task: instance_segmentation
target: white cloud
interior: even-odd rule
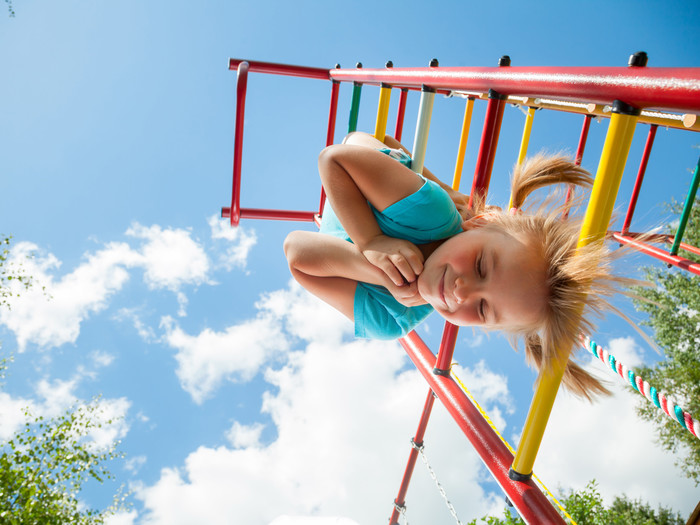
[[[80,331],[80,323],[91,314],[104,309],[110,296],[120,289],[130,276],[124,267],[135,263],[134,253],[125,243],[112,243],[102,250],[87,256],[85,261],[70,273],[57,280],[48,271],[57,269],[60,265],[52,254],[40,255],[23,263],[28,274],[33,276],[38,285],[28,291],[21,291],[21,296],[11,301],[11,310],[0,310],[0,320],[15,333],[20,353],[25,350],[27,343],[32,342],[43,347],[52,347],[75,341]],[[13,259],[24,259],[28,252],[38,251],[37,246],[30,243],[18,243],[12,251]],[[46,286],[46,294],[41,290],[41,285]]]
[[[265,425],[260,423],[256,423],[252,425],[243,425],[235,421],[230,430],[227,432],[226,437],[234,448],[255,448],[260,446],[260,438]]]
[[[233,381],[249,381],[271,357],[287,348],[287,342],[277,326],[270,324],[268,316],[263,314],[252,320],[228,328],[222,331],[206,329],[196,335],[187,334],[171,317],[164,317],[161,322],[161,327],[165,329],[164,341],[177,351],[175,357],[178,364],[176,373],[184,390],[188,392],[197,403],[202,403],[224,380]]]
[[[128,471],[136,474],[147,461],[146,456],[142,455],[130,457],[125,460],[124,464],[124,468]]]
[[[115,360],[115,356],[104,351],[94,350],[90,355],[91,358],[96,367],[100,368],[109,366]]]
[[[179,229],[164,229],[157,225],[148,227],[135,224],[127,230],[126,234],[138,239],[142,239],[146,241],[139,250],[140,258],[140,264],[145,270],[144,278],[147,284],[153,289],[164,288],[177,292],[183,284],[201,284],[207,281],[210,268],[209,260],[202,246],[191,238],[190,232]]]
[[[336,518],[318,518],[307,523],[374,523],[388,519],[410,450],[409,442],[415,431],[428,390],[417,370],[406,370],[406,356],[396,343],[361,341],[343,342],[338,336],[338,325],[347,333],[349,324],[324,305],[293,288],[269,295],[259,303],[271,330],[280,330],[280,326],[294,327],[296,337],[301,337],[304,348],[287,354],[287,362],[277,369],[267,368],[264,377],[272,388],[263,396],[263,411],[271,419],[278,436],[270,443],[260,444],[261,424],[234,425],[227,434],[234,447],[200,447],[189,455],[181,468],[164,468],[157,483],[137,491],[146,511],[140,518],[143,525],[206,523],[214,525],[234,522],[255,525],[306,522],[288,516],[340,516]],[[426,436],[426,451],[462,517],[484,515],[503,499],[486,493],[478,484],[485,473],[477,457],[444,409],[436,405]],[[408,498],[410,521],[433,522],[450,517],[432,481],[418,464]],[[483,366],[462,370],[463,376],[474,382],[473,392],[488,407],[509,411],[504,378],[496,376]],[[335,333],[333,337],[325,338],[326,331]]]
[[[23,398],[14,398],[10,395],[4,392],[0,392],[0,441],[7,440],[20,429],[26,420],[24,412],[27,408],[31,409],[33,404],[31,400]]]
[[[83,260],[76,268],[62,276],[55,275],[62,263],[52,254],[42,254],[38,246],[27,242],[19,242],[12,249],[10,264],[22,264],[26,274],[32,276],[37,284],[30,290],[22,290],[19,282],[13,285],[20,296],[10,299],[11,310],[0,310],[0,321],[16,334],[19,352],[23,352],[30,342],[46,349],[77,341],[81,325],[90,316],[107,308],[111,297],[121,290],[130,277],[130,272],[136,268],[143,269],[145,282],[149,289],[167,289],[175,293],[179,306],[178,315],[184,316],[188,298],[181,289],[185,285],[198,285],[210,282],[209,274],[211,269],[208,257],[202,246],[191,238],[191,232],[180,229],[162,228],[156,224],[150,227],[133,224],[125,234],[141,242],[135,248],[126,243],[110,243],[93,253],[86,253]],[[26,258],[33,253],[34,258]]]
[[[93,446],[103,449],[127,435],[129,428],[126,417],[131,404],[126,398],[107,399],[101,398],[88,402],[80,400],[75,392],[83,378],[94,376],[92,372],[79,366],[77,372],[70,380],[56,380],[40,379],[35,386],[35,394],[33,398],[14,398],[5,392],[0,392],[0,439],[8,439],[19,430],[28,420],[24,410],[27,409],[31,420],[40,417],[48,419],[63,416],[69,409],[73,410],[83,408],[89,405],[94,408],[90,414],[91,429],[88,436]]]
[[[104,525],[133,525],[137,517],[137,511],[134,510],[126,512],[119,512],[107,517],[104,522]]]
[[[358,523],[347,518],[337,517],[312,517],[290,516],[285,515],[277,518],[268,525],[358,525]]]
[[[210,227],[212,239],[226,241],[227,245],[225,251],[219,258],[219,264],[226,269],[230,270],[236,267],[244,268],[246,265],[247,258],[252,248],[257,242],[257,237],[254,230],[249,230],[242,226],[235,227],[231,227],[229,221],[220,218],[215,215],[208,218],[208,223]]]

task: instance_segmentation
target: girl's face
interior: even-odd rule
[[[514,327],[531,326],[541,321],[547,298],[544,263],[534,250],[513,236],[491,228],[472,226],[465,231],[445,241],[426,259],[422,273],[418,276],[418,290],[421,296],[447,320],[458,326],[481,325],[491,327]]]

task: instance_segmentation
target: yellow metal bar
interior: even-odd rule
[[[638,117],[638,111],[623,105],[623,109],[612,114],[610,123],[591,195],[577,245],[579,248],[603,238],[610,220]],[[518,449],[514,459],[512,470],[518,474],[527,476],[532,473],[535,460],[568,359],[572,348],[568,348],[554,365],[554,369],[550,371],[542,371],[538,379],[537,388],[530,407]],[[579,316],[584,309],[582,304]],[[626,110],[627,114],[619,113]]]
[[[529,107],[527,113],[526,119],[518,157],[518,164],[522,164],[526,156],[533,122],[535,111],[535,107]]]
[[[526,157],[535,111],[535,107],[528,107],[527,113],[518,157],[517,164],[521,165]],[[510,210],[513,205],[513,197],[511,193],[509,200],[508,209]]]
[[[459,145],[455,170],[452,184],[452,188],[457,192],[459,189],[464,161],[470,126],[474,103],[474,99],[470,97],[466,101],[465,111]]]
[[[385,137],[388,117],[391,93],[391,87],[387,86],[382,86],[380,90],[380,94],[378,106],[374,137],[383,142]]]

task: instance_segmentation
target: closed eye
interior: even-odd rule
[[[476,271],[478,277],[482,279],[484,278],[484,265],[483,261],[484,259],[483,254],[482,252],[477,260]]]
[[[486,319],[485,318],[485,300],[482,298],[479,303],[479,316],[481,320],[482,323],[485,323]]]

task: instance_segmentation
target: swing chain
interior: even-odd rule
[[[394,506],[396,510],[400,513],[403,518],[404,522],[405,525],[409,525],[408,519],[406,513],[406,506],[404,505],[399,505],[398,503],[394,502]]]
[[[458,525],[463,525],[458,516],[454,507],[448,498],[444,489],[438,479],[434,471],[429,463],[424,451],[424,444],[417,445],[412,439],[412,446],[419,452],[424,463],[429,473],[436,485],[448,508],[453,517]]]

